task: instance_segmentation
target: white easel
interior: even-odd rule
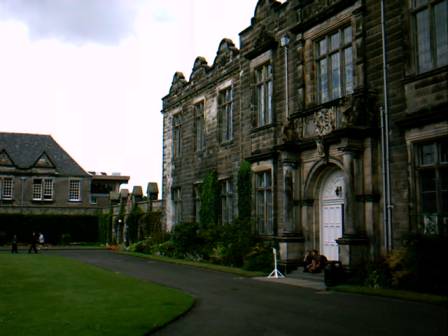
[[[286,277],[277,269],[277,252],[275,248],[273,248],[274,262],[274,270],[269,274],[267,278],[282,278]]]

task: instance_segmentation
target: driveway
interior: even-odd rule
[[[239,277],[230,274],[159,262],[119,254],[107,251],[47,251],[48,254],[55,253],[137,278],[180,289],[193,295],[198,301],[188,314],[153,334],[156,335],[291,335],[339,335],[344,336],[357,335],[405,336],[420,335],[448,335],[447,322],[448,308],[439,306],[393,299],[315,290]]]

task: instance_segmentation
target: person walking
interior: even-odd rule
[[[35,253],[38,253],[37,248],[38,238],[38,234],[37,236],[36,232],[33,232],[31,240],[31,243],[29,248],[28,253],[31,253],[32,249]]]
[[[12,244],[11,253],[18,253],[18,246],[17,235],[14,234],[12,238]]]
[[[45,241],[43,233],[39,233],[38,241],[39,243],[40,249],[44,248]]]

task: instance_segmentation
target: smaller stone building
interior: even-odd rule
[[[95,210],[90,203],[90,190],[92,178],[50,135],[15,133],[0,133],[0,214],[19,214],[93,214]]]

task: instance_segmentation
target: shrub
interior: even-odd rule
[[[394,250],[388,257],[386,261],[391,273],[392,286],[398,288],[446,295],[448,292],[448,282],[446,279],[443,262],[446,248],[448,241],[447,237],[417,235],[409,235],[405,240],[402,249]]]
[[[178,254],[176,246],[172,240],[168,240],[168,241],[158,244],[154,246],[153,253],[158,255],[170,257],[178,258],[182,257]]]
[[[272,271],[274,265],[273,260],[272,247],[262,242],[255,245],[251,250],[244,258],[243,269],[250,271],[257,271],[268,272]]]
[[[448,283],[444,275],[444,270],[442,262],[447,244],[447,238],[441,237],[417,235],[410,235],[404,241],[402,247],[395,249],[385,258],[376,261],[367,265],[362,278],[365,285],[376,288],[392,288],[423,292],[446,295],[448,294]]]
[[[175,226],[172,232],[171,236],[171,240],[174,245],[176,250],[175,254],[179,257],[184,258],[187,254],[196,255],[200,255],[204,249],[205,239],[198,234],[199,227],[197,223],[180,223]]]
[[[129,247],[129,251],[133,252],[146,253],[150,254],[152,252],[152,248],[154,244],[150,238],[146,239],[130,245]]]
[[[382,258],[374,262],[368,263],[365,270],[361,270],[360,274],[358,274],[364,285],[373,288],[386,288],[390,287],[391,283],[391,276],[390,271],[385,259]]]

